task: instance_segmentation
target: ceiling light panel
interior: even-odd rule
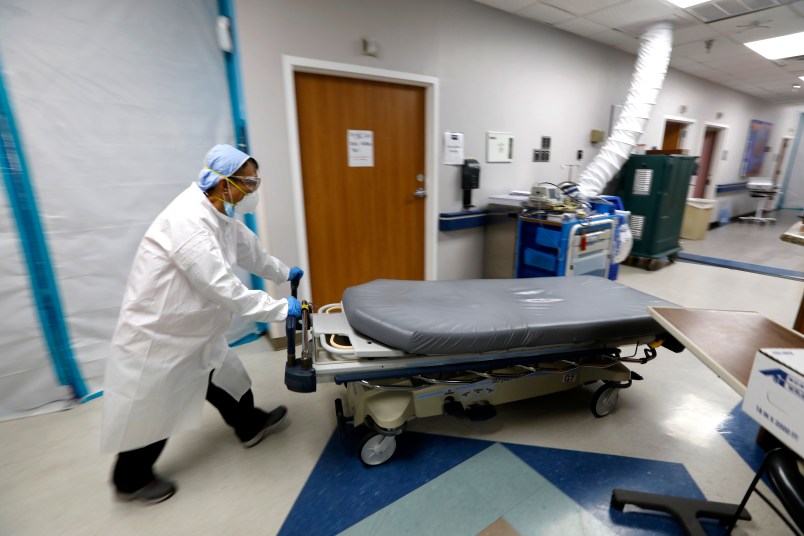
[[[686,8],[706,2],[710,0],[669,0],[669,2],[681,8]]]
[[[745,43],[745,45],[759,54],[769,59],[777,59],[804,56],[804,31],[798,33],[767,39]]]
[[[786,4],[790,0],[716,0],[688,8],[687,11],[692,14],[705,23],[709,23],[728,18],[758,12],[770,8]]]

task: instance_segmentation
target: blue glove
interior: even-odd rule
[[[294,316],[298,318],[301,317],[301,305],[299,301],[295,298],[289,295],[286,299],[288,303],[288,311],[287,316]]]
[[[298,266],[294,266],[290,271],[288,278],[288,281],[298,284],[304,273]]]

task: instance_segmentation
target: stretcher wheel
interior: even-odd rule
[[[614,408],[618,402],[620,388],[604,384],[594,394],[591,403],[591,411],[598,418],[607,416]]]
[[[396,445],[396,440],[394,436],[390,436],[379,434],[373,431],[369,431],[362,439],[360,445],[359,457],[364,466],[370,467],[380,465],[389,460],[395,451]]]

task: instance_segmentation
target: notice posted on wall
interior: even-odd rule
[[[373,131],[363,130],[347,130],[348,167],[374,167],[373,142]]]
[[[444,131],[443,162],[446,165],[462,165],[464,162],[464,138],[463,133]]]

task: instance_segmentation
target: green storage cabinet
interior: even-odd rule
[[[680,249],[679,238],[685,204],[690,182],[698,157],[682,155],[632,155],[620,171],[620,189],[617,195],[621,198],[625,209],[631,212],[630,226],[634,240],[631,256],[655,259],[668,257],[673,258]]]

